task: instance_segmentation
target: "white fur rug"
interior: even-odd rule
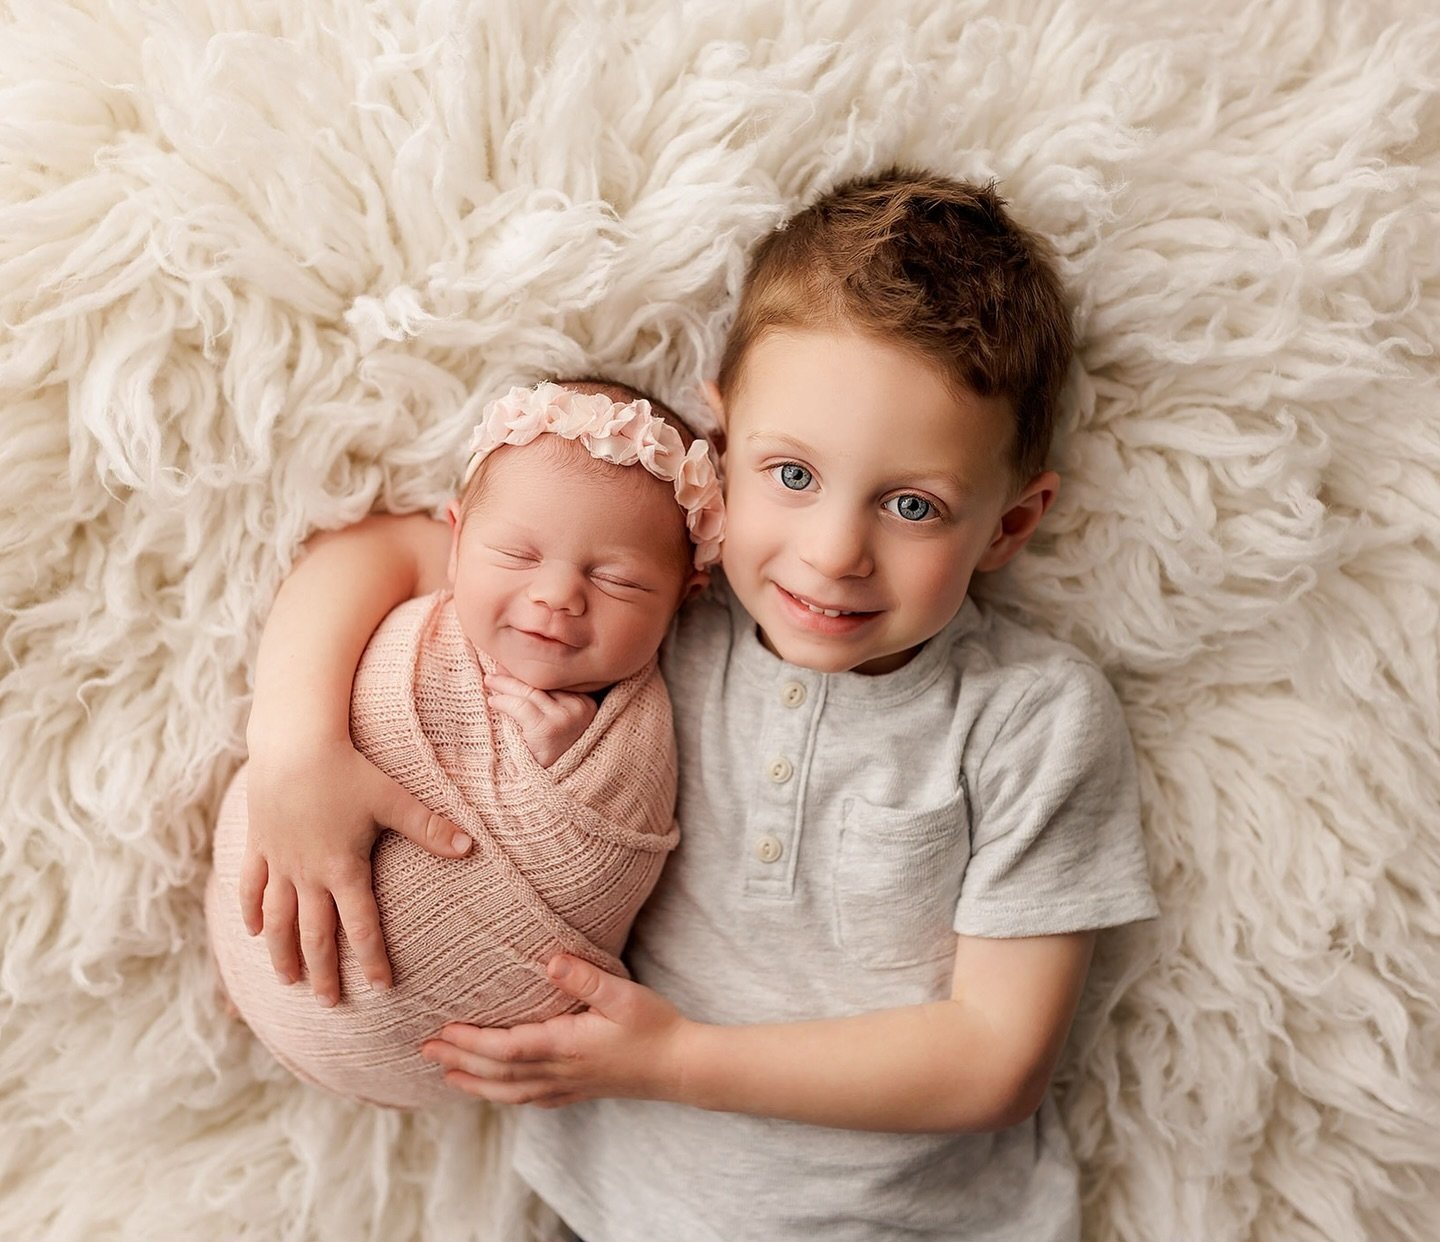
[[[368,512],[438,507],[453,479],[467,391],[545,372],[610,371],[681,401],[712,367],[748,245],[797,203],[843,176],[901,161],[1002,182],[1018,216],[1054,238],[1078,304],[1083,357],[1056,457],[1068,480],[1036,550],[988,592],[1102,659],[1127,704],[1142,765],[1150,858],[1165,917],[1107,937],[1063,1071],[1064,1107],[1086,1175],[1088,1238],[1132,1242],[1428,1242],[1440,1226],[1440,759],[1440,408],[1433,343],[1440,338],[1440,28],[1426,5],[1274,0],[1223,5],[827,0],[784,3],[260,0],[7,0],[0,16],[0,1238],[512,1240],[526,1235],[496,1116],[471,1105],[410,1120],[326,1098],[289,1080],[212,1004],[200,919],[209,819],[240,754],[258,625],[302,538]]]

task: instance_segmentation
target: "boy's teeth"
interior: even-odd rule
[[[814,613],[820,614],[829,617],[837,617],[843,613],[839,610],[823,609],[812,604],[806,603],[807,608]],[[852,615],[847,612],[842,615]]]

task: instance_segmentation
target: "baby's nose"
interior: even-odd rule
[[[531,601],[555,611],[578,615],[584,612],[585,602],[585,576],[574,567],[557,562],[548,562],[539,567],[532,578],[529,594]]]

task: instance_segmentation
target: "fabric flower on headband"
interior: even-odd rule
[[[526,445],[544,433],[579,442],[595,458],[622,466],[639,465],[655,477],[673,485],[675,499],[686,515],[687,530],[695,549],[694,566],[701,570],[718,561],[725,523],[721,486],[707,440],[696,440],[687,451],[676,429],[652,412],[651,404],[643,398],[622,405],[599,393],[580,394],[550,381],[531,388],[516,387],[486,406],[466,448],[470,455],[463,479],[467,484],[483,460],[501,445]]]

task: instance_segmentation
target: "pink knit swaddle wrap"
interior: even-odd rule
[[[282,1064],[307,1081],[376,1103],[408,1107],[454,1098],[436,1067],[418,1057],[420,1043],[452,1019],[500,1027],[540,1020],[582,1007],[548,983],[543,964],[562,949],[623,975],[618,953],[678,834],[675,824],[676,760],[669,698],[655,664],[611,688],[582,738],[548,770],[538,766],[513,721],[486,706],[483,676],[495,666],[465,639],[447,592],[405,603],[390,613],[370,641],[356,674],[351,700],[351,734],[358,751],[428,806],[451,819],[477,842],[463,860],[438,859],[393,832],[383,832],[373,853],[374,887],[395,982],[390,992],[372,992],[342,931],[338,939],[342,1003],[327,1011],[304,982],[286,988],[275,977],[263,937],[250,937],[239,917],[238,878],[247,828],[245,769],[241,769],[225,795],[214,837],[214,870],[205,894],[210,940],[224,986],[247,1023]]]

